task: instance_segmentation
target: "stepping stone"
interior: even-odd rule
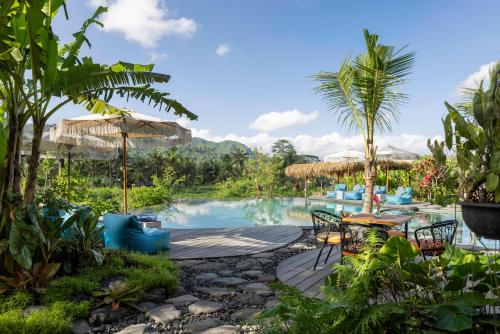
[[[239,329],[237,327],[230,325],[221,325],[223,326],[219,326],[208,329],[200,333],[203,334],[239,334],[241,333]]]
[[[234,320],[240,322],[248,322],[254,319],[262,310],[260,309],[247,308],[245,309],[241,309],[234,312],[231,317]]]
[[[251,258],[247,258],[249,259],[245,259],[237,263],[235,267],[238,270],[243,271],[252,269],[261,270],[262,268],[260,263],[257,259]]]
[[[251,255],[252,258],[270,258],[274,256],[274,253],[270,252],[261,252],[263,253],[259,253]]]
[[[156,307],[157,305],[156,303],[150,302],[144,302],[140,304],[139,303],[139,307],[146,312]]]
[[[160,306],[153,309],[147,312],[146,315],[147,316],[156,322],[165,324],[174,320],[178,318],[181,314],[181,312],[174,307],[176,306],[169,304],[161,306]]]
[[[188,306],[188,310],[193,314],[196,315],[204,313],[213,313],[223,309],[223,305],[219,303],[214,302],[205,300],[200,300]]]
[[[268,282],[272,282],[276,280],[278,278],[275,275],[266,273],[264,273],[258,277],[258,281],[261,282],[267,283]]]
[[[237,277],[220,277],[215,279],[211,282],[217,285],[227,286],[232,287],[242,284],[247,283],[248,281],[244,279]]]
[[[214,273],[210,273],[208,272],[206,273],[201,273],[195,276],[195,279],[199,281],[209,281],[214,279],[218,277],[218,275]]]
[[[46,309],[46,307],[45,306],[37,305],[35,306],[28,306],[23,312],[23,316],[26,317],[27,317],[33,313],[41,311]]]
[[[258,270],[247,270],[249,271],[245,271],[241,272],[241,276],[247,278],[256,278],[262,275],[263,273],[262,271]]]
[[[203,287],[196,289],[200,292],[210,296],[213,297],[217,298],[227,296],[231,296],[235,294],[235,291],[231,289],[226,288],[214,287]]]
[[[271,288],[270,288],[266,285],[262,283],[250,283],[243,287],[243,290],[247,292],[251,292],[262,296],[268,296],[273,295],[273,292]]]
[[[264,298],[260,296],[255,294],[248,293],[246,294],[237,294],[232,300],[233,303],[248,305],[263,306],[266,302]]]
[[[266,258],[258,258],[257,260],[263,265],[268,265],[274,263],[274,260]]]
[[[177,264],[181,267],[190,267],[204,263],[206,262],[203,260],[182,260],[175,263]]]
[[[116,333],[114,334],[159,334],[159,333],[156,329],[151,326],[147,324],[135,324],[127,327]]]
[[[311,246],[309,246],[303,243],[298,243],[290,245],[289,244],[289,248],[292,249],[303,250],[307,250],[311,248]]]
[[[176,307],[181,307],[190,304],[199,300],[199,298],[188,294],[186,294],[184,295],[167,299],[165,302],[168,304],[172,304]]]
[[[74,321],[73,320],[72,329],[72,333],[75,334],[85,334],[89,333],[90,329],[89,323],[85,320],[83,319],[79,319]]]
[[[199,272],[215,272],[223,270],[227,267],[225,263],[217,262],[207,262],[205,263],[199,264],[191,267],[191,269],[196,271]]]
[[[272,299],[268,300],[264,306],[266,308],[271,308],[277,305],[280,302],[276,299]]]
[[[193,333],[199,333],[207,329],[209,329],[218,326],[222,324],[222,321],[219,319],[207,318],[209,319],[205,319],[196,321],[186,324],[183,328],[183,329]]]
[[[229,270],[223,270],[217,273],[221,276],[231,276],[233,275],[233,271]]]

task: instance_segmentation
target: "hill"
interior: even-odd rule
[[[251,149],[247,146],[239,142],[226,140],[227,141],[217,142],[208,141],[200,138],[192,137],[192,142],[179,148],[179,152],[188,156],[194,159],[219,158],[225,154],[229,154],[235,151],[240,150],[247,152],[251,155]]]

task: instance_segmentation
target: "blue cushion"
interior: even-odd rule
[[[336,191],[327,191],[326,197],[329,198],[337,199],[336,198]]]
[[[374,190],[374,194],[386,194],[386,188],[385,186],[381,186],[375,185]]]
[[[358,184],[356,184],[352,189],[353,192],[359,192],[361,190],[361,186]]]
[[[335,189],[334,187],[334,191],[347,191],[347,186],[344,184],[336,184]]]
[[[157,220],[157,215],[151,214],[139,214],[141,215],[136,215],[139,221],[142,222],[156,222]]]
[[[398,187],[396,191],[395,196],[401,196],[405,193],[406,189],[403,187]]]
[[[344,199],[347,200],[361,200],[362,196],[362,193],[358,191],[346,191],[348,192],[344,192]]]

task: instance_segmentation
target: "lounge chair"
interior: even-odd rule
[[[155,228],[143,228],[136,216],[130,215],[106,214],[104,217],[104,230],[105,248],[120,249],[125,249],[145,253],[152,254],[169,249],[170,235],[168,231]]]
[[[353,187],[352,191],[348,191],[344,192],[344,199],[347,200],[361,200],[365,190],[365,187],[366,186],[357,184]]]
[[[398,187],[396,191],[395,195],[388,195],[385,202],[386,204],[399,205],[410,204],[412,203],[412,199],[413,191],[411,187]]]
[[[336,199],[337,193],[337,191],[347,191],[347,186],[344,184],[336,184],[334,190],[332,191],[327,191],[326,197],[329,198]]]

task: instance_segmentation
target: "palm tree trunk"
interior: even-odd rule
[[[372,206],[373,202],[372,201],[374,185],[376,178],[376,173],[375,162],[373,157],[369,157],[365,159],[365,168],[364,172],[365,184],[365,192],[363,204],[363,213],[372,213]]]
[[[40,147],[43,134],[44,126],[44,122],[35,120],[33,122],[33,132],[32,149],[31,154],[28,165],[28,172],[24,194],[24,200],[25,204],[32,204],[34,200],[36,188],[36,183],[37,173],[39,165],[40,151]]]

